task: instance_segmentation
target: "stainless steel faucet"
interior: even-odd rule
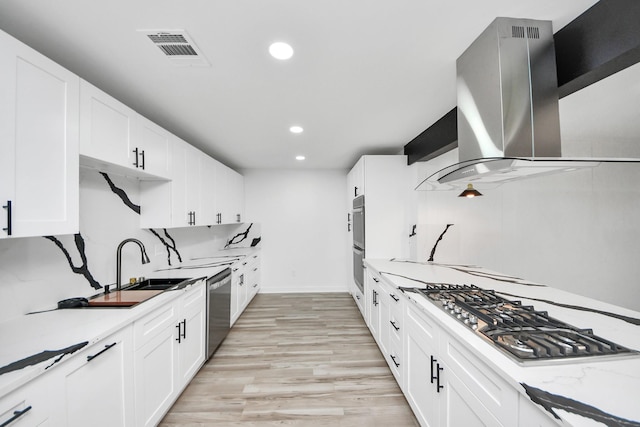
[[[127,243],[130,242],[136,243],[139,247],[141,251],[142,260],[141,258],[142,264],[146,264],[150,262],[150,261],[146,253],[145,248],[141,241],[133,238],[129,238],[122,241],[117,248],[116,273],[116,288],[118,291],[121,290],[121,254],[123,246]]]

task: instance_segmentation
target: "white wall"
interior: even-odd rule
[[[347,251],[346,198],[346,170],[269,170],[255,169],[243,171],[245,187],[245,212],[249,221],[255,220],[261,222],[262,244],[262,292],[322,292],[347,291],[347,263],[351,261],[351,254]]]
[[[640,179],[640,163],[634,164],[603,164],[596,168],[508,183],[493,189],[481,190],[485,196],[473,199],[457,198],[460,190],[415,192],[418,208],[419,238],[414,250],[415,260],[426,261],[435,242],[447,223],[454,223],[438,246],[435,262],[473,264],[640,311]],[[455,150],[431,161],[414,165],[415,176],[423,177],[440,168],[454,163],[458,157]]]

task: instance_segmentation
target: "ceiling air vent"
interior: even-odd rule
[[[149,40],[157,46],[164,55],[168,58],[171,63],[181,66],[211,66],[199,49],[191,39],[185,30],[138,30],[139,33],[146,35]]]

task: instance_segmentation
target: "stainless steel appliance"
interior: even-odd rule
[[[469,182],[494,184],[523,178],[598,166],[602,162],[639,162],[637,158],[615,158],[612,152],[603,158],[567,157],[562,155],[559,113],[557,75],[552,22],[547,21],[498,17],[488,26],[457,60],[457,123],[459,162],[433,174],[420,184],[419,189],[431,189],[435,183],[465,184]]]
[[[364,195],[354,198],[353,203],[352,217],[353,223],[353,270],[354,280],[361,292],[364,292],[364,273],[363,260],[365,256],[365,218]]]
[[[207,353],[205,358],[208,360],[218,348],[227,335],[230,329],[231,288],[231,269],[227,268],[218,274],[207,279],[207,326],[208,330],[206,344]]]
[[[520,301],[512,301],[497,295],[495,291],[482,289],[473,285],[455,285],[430,283],[423,289],[406,289],[425,295],[427,299],[511,356],[518,361],[545,360],[554,360],[579,357],[630,354],[636,352],[595,335],[591,329],[580,329],[549,316],[547,312],[535,310],[533,306],[523,306]]]

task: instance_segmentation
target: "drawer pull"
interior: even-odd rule
[[[396,358],[394,355],[390,355],[391,358],[393,362],[396,367],[399,367],[400,365],[401,364],[397,363]]]
[[[399,300],[399,298],[394,294],[390,294],[390,297],[396,302],[400,301]]]
[[[13,422],[32,409],[32,406],[29,406],[24,409],[20,411],[14,411],[13,413],[13,417],[12,417],[0,425],[0,427],[5,427],[9,425]]]
[[[396,331],[399,331],[400,329],[401,328],[395,325],[397,324],[393,321],[390,321],[390,323]]]
[[[91,355],[87,356],[87,362],[91,361],[105,352],[116,345],[117,343],[113,342],[115,343],[113,343],[109,345],[105,345],[105,348],[103,349],[99,352],[94,355]]]
[[[380,280],[378,278],[374,277],[373,278],[374,282],[378,283]]]

